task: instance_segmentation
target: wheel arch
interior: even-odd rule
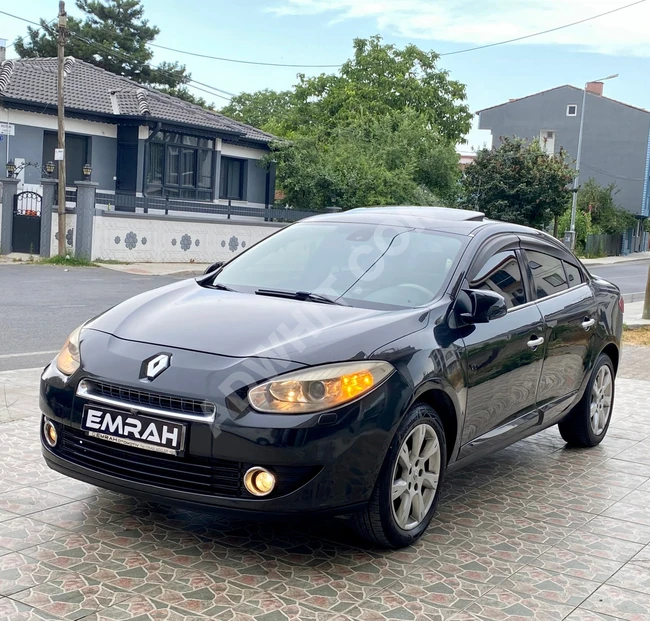
[[[601,353],[607,355],[611,360],[614,367],[614,374],[617,374],[620,358],[620,351],[617,345],[613,342],[608,344],[602,349]]]
[[[451,397],[441,388],[428,388],[418,395],[415,401],[427,404],[435,410],[439,416],[443,425],[447,447],[447,463],[450,463],[453,454],[457,444],[459,425],[457,409]]]

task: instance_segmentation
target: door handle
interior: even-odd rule
[[[534,350],[535,349],[544,343],[544,337],[532,337],[527,343],[528,347]]]
[[[591,318],[587,319],[585,319],[581,324],[583,328],[587,331],[595,324],[595,319]]]

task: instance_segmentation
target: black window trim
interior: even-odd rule
[[[221,154],[221,158],[219,174],[219,187],[218,192],[219,196],[219,200],[227,200],[243,202],[247,202],[247,193],[248,171],[249,160],[246,158]],[[222,196],[223,189],[221,181],[224,169],[225,160],[231,161],[234,160],[241,162],[241,171],[239,181],[240,189],[239,193],[240,197],[238,198]]]
[[[162,199],[168,196],[167,190],[177,191],[179,195],[169,195],[169,199],[180,200],[190,200],[200,202],[213,203],[216,184],[215,174],[216,164],[216,152],[214,148],[216,141],[215,137],[200,136],[184,132],[165,130],[158,133],[162,139],[157,136],[151,144],[162,145],[162,183],[149,182],[145,177],[144,183],[149,194],[160,189]],[[211,183],[210,188],[198,186],[200,176],[198,167],[199,163],[199,152],[212,152],[211,173],[210,177]],[[182,177],[182,153],[183,149],[193,150],[194,168],[194,185],[186,185],[181,183]],[[179,148],[179,169],[178,176],[179,180],[178,184],[167,183],[167,168],[168,150],[174,147]],[[165,134],[177,134],[181,136],[180,142],[171,142],[164,139]],[[189,136],[197,139],[197,146],[182,143],[182,136]],[[200,139],[211,140],[213,147],[201,147],[198,143]],[[193,198],[184,197],[180,195],[183,190],[192,191],[196,194]],[[146,161],[146,175],[150,173],[151,161]],[[151,158],[151,148],[147,148],[146,157]],[[199,194],[209,194],[209,198],[200,198]]]
[[[580,262],[571,252],[558,242],[556,245],[549,240],[519,235],[521,245],[522,255],[530,281],[529,285],[533,294],[532,300],[535,302],[555,297],[577,288],[579,286],[589,285],[590,281],[590,275]],[[569,283],[564,263],[567,262],[578,268],[582,276],[582,280],[580,284],[541,298],[537,296],[536,288],[534,285],[534,279],[528,261],[526,254],[526,250],[534,252],[538,252],[549,255],[561,261],[563,270],[567,284]]]
[[[500,232],[484,240],[472,259],[468,268],[463,277],[463,288],[470,288],[471,281],[485,264],[488,259],[500,252],[513,251],[517,259],[522,277],[522,281],[526,297],[526,302],[508,309],[506,313],[511,313],[535,303],[532,290],[532,277],[529,266],[524,262],[524,258],[520,248],[521,242],[518,236],[512,233],[508,233]]]

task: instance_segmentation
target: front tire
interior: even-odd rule
[[[418,403],[412,407],[402,421],[388,450],[372,496],[366,509],[352,516],[352,523],[359,535],[382,547],[397,548],[408,546],[420,538],[430,523],[436,510],[447,462],[446,440],[443,426],[435,410],[426,404]]]
[[[562,437],[569,445],[577,447],[592,447],[597,445],[604,439],[610,423],[614,400],[615,384],[615,373],[612,361],[606,354],[601,354],[597,360],[590,379],[582,398],[565,419],[558,424],[559,430]]]

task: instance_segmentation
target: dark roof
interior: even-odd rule
[[[378,207],[358,208],[336,213],[319,214],[305,219],[299,222],[323,221],[338,222],[350,222],[362,224],[381,225],[447,231],[463,235],[469,235],[478,228],[493,223],[486,219],[483,213],[476,211],[439,207],[425,206],[384,206]]]
[[[583,90],[574,86],[566,84],[542,91],[531,94],[523,97],[511,99],[509,101],[499,104],[477,111],[475,114],[477,114],[516,102],[541,95],[546,93],[565,88],[570,88],[578,93],[582,94]],[[593,95],[633,109],[647,113],[650,113],[648,110],[635,106],[601,95]]]
[[[65,62],[65,106],[69,109],[99,116],[112,117],[116,120],[122,117],[139,117],[148,120],[182,124],[219,132],[238,138],[265,144],[273,140],[274,136],[172,96],[164,94],[85,62],[68,56]],[[16,100],[31,105],[56,107],[57,87],[57,58],[31,58],[5,61],[0,66],[0,96],[6,100]]]

